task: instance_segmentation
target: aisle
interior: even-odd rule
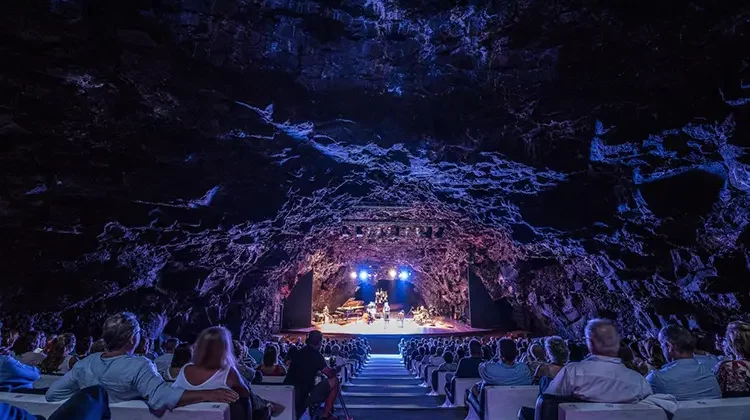
[[[352,417],[356,420],[387,420],[406,419],[455,420],[464,419],[465,413],[463,409],[447,409],[438,407],[445,401],[445,396],[428,396],[429,388],[420,387],[422,381],[415,379],[406,369],[399,355],[373,354],[364,368],[349,384],[343,386],[343,397]],[[341,415],[341,410],[337,408],[337,413]]]

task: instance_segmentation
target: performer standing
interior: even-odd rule
[[[400,327],[403,328],[404,326],[404,321],[405,315],[404,310],[401,310],[398,314],[398,321],[400,321]]]
[[[389,324],[390,316],[390,307],[388,302],[385,302],[383,307],[384,327],[385,328]]]

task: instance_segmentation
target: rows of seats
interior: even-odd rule
[[[466,397],[467,405],[469,409],[471,418],[499,420],[516,420],[518,411],[525,406],[534,406],[539,393],[539,386],[531,385],[533,386],[487,386],[483,387],[482,391],[484,395],[479,399],[469,392]]]
[[[667,420],[667,415],[663,409],[642,403],[636,404],[574,403],[563,403],[558,406],[558,420],[629,420],[633,419],[644,420]],[[672,420],[750,420],[750,398],[734,398],[730,399],[695,400],[678,402],[678,408]]]
[[[166,414],[160,419],[171,420],[229,420],[229,405],[217,403],[200,403],[178,408]],[[35,415],[47,417],[63,404],[62,402],[52,403],[46,401],[44,395],[9,393],[0,393],[0,401],[26,410]],[[144,401],[129,401],[110,404],[112,420],[153,420],[159,418],[150,412],[149,408]]]

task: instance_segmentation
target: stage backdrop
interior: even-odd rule
[[[300,277],[294,287],[284,304],[283,313],[283,329],[305,328],[310,327],[312,323],[313,281],[313,271],[311,271]]]
[[[491,328],[507,330],[511,330],[515,328],[515,323],[513,319],[513,313],[511,305],[505,299],[494,301],[480,278],[476,276],[471,268],[468,269],[469,301],[469,314],[470,326],[474,328]]]

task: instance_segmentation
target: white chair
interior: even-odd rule
[[[482,380],[479,378],[455,378],[455,385],[454,400],[456,401],[451,402],[447,395],[445,402],[442,407],[446,408],[455,407],[466,407],[465,396],[466,390],[470,389],[473,385]]]
[[[564,403],[559,405],[559,420],[592,420],[596,419],[619,420],[633,419],[644,420],[666,420],[666,414],[662,409],[642,403],[636,404],[577,403]],[[750,398],[733,398],[727,399],[683,401],[678,403],[678,409],[674,416],[673,420],[750,420]]]
[[[534,407],[539,393],[539,386],[533,386],[485,386],[483,402],[484,419],[499,420],[516,420],[520,408],[525,406],[530,407]],[[472,405],[468,404],[470,413],[467,418],[480,418]]]
[[[270,401],[280,404],[286,407],[284,411],[280,416],[275,418],[279,420],[296,420],[295,409],[294,387],[287,385],[259,385],[255,384],[251,385],[251,389],[255,394],[264,399]]]
[[[161,419],[176,420],[229,420],[229,405],[216,403],[200,403],[178,408],[165,414]],[[20,394],[14,393],[0,393],[0,401],[24,409],[32,414],[47,417],[63,404],[61,402],[50,403],[46,401],[43,395]],[[158,418],[152,414],[144,401],[129,401],[110,404],[110,409],[113,420],[154,420]]]
[[[285,381],[285,376],[264,376],[262,382],[262,384],[281,384]]]

